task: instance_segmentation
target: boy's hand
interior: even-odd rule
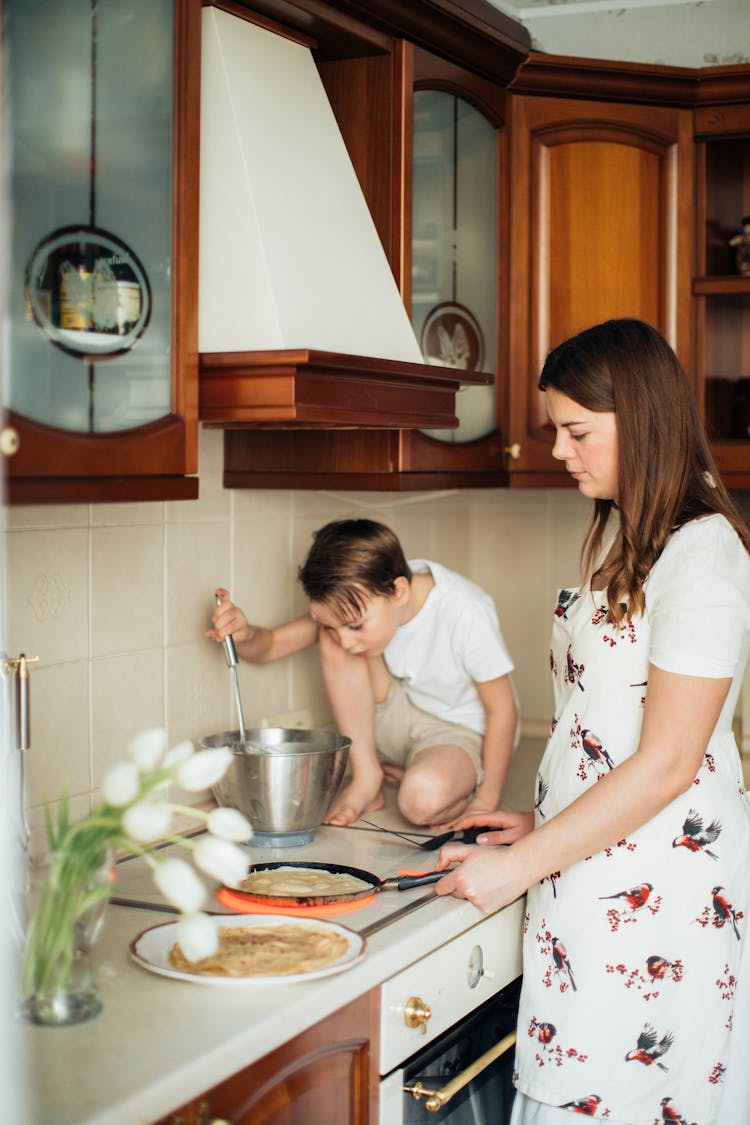
[[[229,592],[223,588],[218,588],[215,592],[216,597],[222,599],[214,611],[212,618],[213,628],[205,632],[203,636],[222,644],[227,636],[232,635],[238,643],[248,640],[253,636],[254,628],[249,623],[243,611],[229,600]]]

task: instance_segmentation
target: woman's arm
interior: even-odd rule
[[[437,869],[444,869],[455,860],[463,860],[460,867],[448,873],[436,886],[437,893],[467,898],[488,913],[514,900],[531,885],[557,871],[562,870],[619,841],[652,818],[692,784],[731,685],[731,678],[717,679],[672,674],[650,664],[646,705],[639,744],[635,753],[594,784],[564,810],[508,848],[499,851],[459,848],[447,844],[441,851]]]

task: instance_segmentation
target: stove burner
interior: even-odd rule
[[[216,893],[217,902],[239,913],[274,914],[293,916],[318,917],[352,912],[371,904],[375,898],[375,894],[354,900],[338,903],[302,905],[274,906],[255,899],[250,895],[223,887]]]

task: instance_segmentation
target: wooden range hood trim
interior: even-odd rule
[[[462,371],[440,366],[303,349],[286,349],[265,351],[200,353],[200,381],[199,421],[234,428],[308,426],[323,429],[358,427],[395,429],[454,428],[459,424],[455,412],[455,396],[461,385],[487,385],[495,378],[487,373]]]
[[[523,24],[502,12],[488,0],[203,0],[204,6],[209,4],[240,15],[246,10],[249,18],[265,17],[315,43],[314,52],[319,60],[354,58],[388,51],[388,39],[405,39],[441,55],[458,66],[468,67],[489,80],[507,86],[531,49],[531,35]]]
[[[531,51],[519,68],[511,87],[513,93],[552,97],[564,97],[692,108],[712,105],[715,101],[726,107],[729,103],[746,103],[750,84],[750,66],[745,65],[693,68],[617,61],[582,57],[562,56]]]

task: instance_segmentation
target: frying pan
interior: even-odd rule
[[[401,891],[434,883],[443,877],[446,871],[435,871],[418,875],[405,875],[382,878],[368,871],[352,867],[332,863],[279,861],[254,864],[248,868],[247,876],[255,872],[282,869],[311,869],[337,874],[347,874],[363,881],[368,886],[360,891],[327,895],[279,895],[263,894],[243,889],[240,884],[227,884],[231,889],[247,895],[257,902],[273,905],[300,906],[318,906],[328,904],[344,903],[371,896],[381,891],[394,890]]]

